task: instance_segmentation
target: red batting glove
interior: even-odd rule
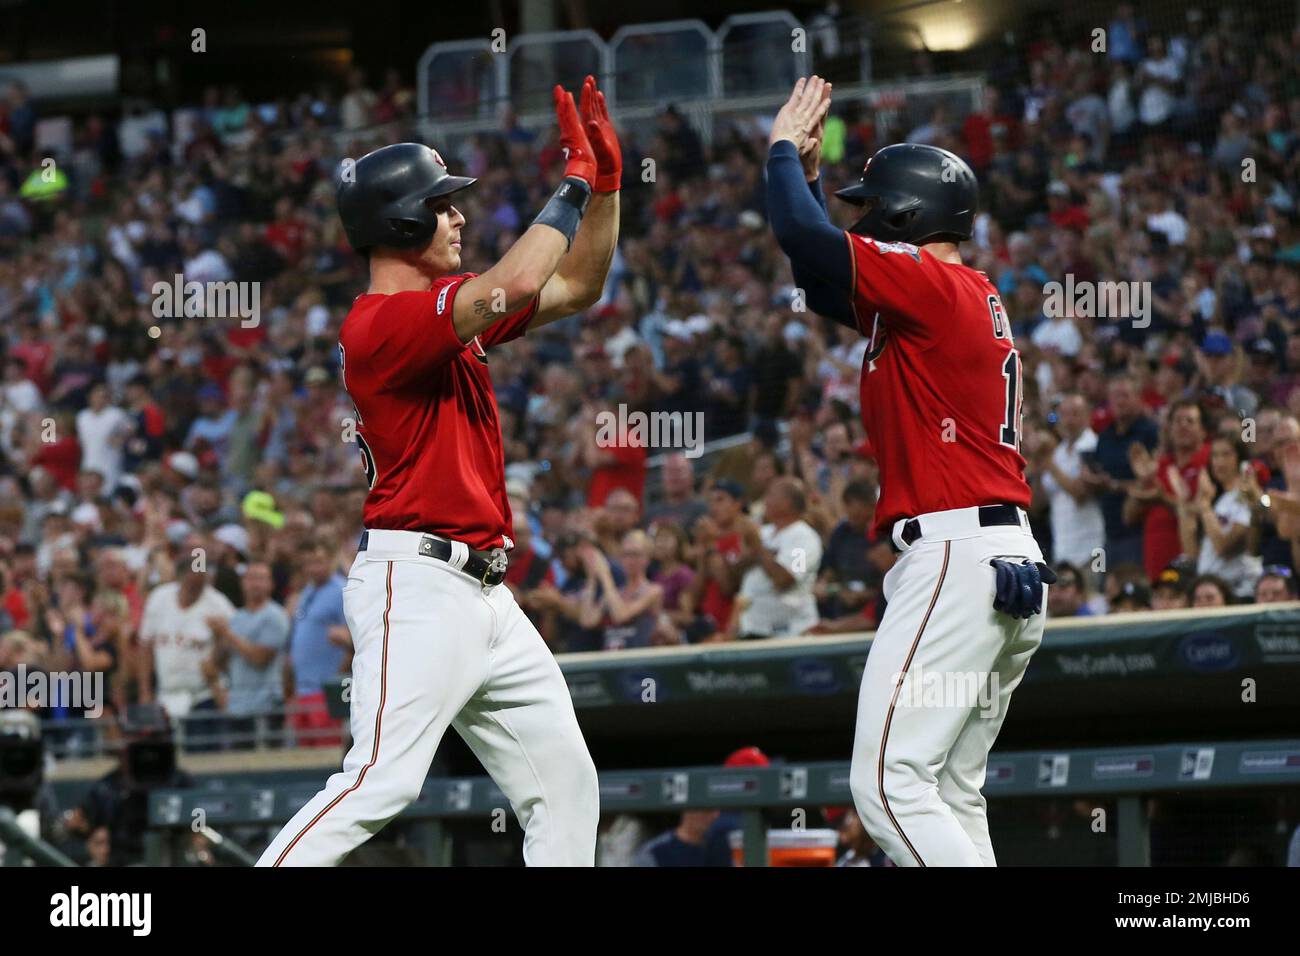
[[[553,92],[561,143],[566,155],[565,177],[577,177],[593,187],[597,176],[597,164],[590,141],[579,117],[572,95],[563,90],[560,85],[556,85]]]
[[[613,192],[621,189],[622,159],[621,147],[607,110],[603,93],[598,90],[594,78],[588,74],[584,82],[580,100],[581,116],[596,158],[598,171],[594,186],[594,192]]]

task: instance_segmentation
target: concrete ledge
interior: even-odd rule
[[[178,764],[184,771],[196,776],[235,774],[275,773],[290,770],[317,769],[331,771],[338,769],[342,762],[342,750],[334,747],[320,747],[254,751],[240,751],[194,754],[178,753]],[[75,781],[96,780],[111,772],[118,765],[114,757],[94,757],[59,761],[46,775],[47,780],[54,783]]]

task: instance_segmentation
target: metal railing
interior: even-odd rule
[[[283,707],[244,715],[234,715],[216,711],[207,711],[171,718],[172,739],[179,753],[202,753],[224,751],[260,751],[308,747],[338,747],[349,731],[344,720],[322,727],[295,727],[293,719],[296,714],[308,712],[308,708],[289,704]],[[120,735],[115,720],[108,716],[96,719],[74,718],[49,718],[41,721],[44,751],[57,761],[113,756],[120,749]]]
[[[10,807],[0,805],[0,855],[0,866],[19,866],[28,859],[37,865],[61,867],[76,867],[77,864],[51,845],[31,834],[22,825]]]
[[[1300,786],[1300,740],[1266,740],[992,753],[983,792],[992,801],[1015,797],[1055,798],[1089,796],[1116,803],[1114,826],[1120,867],[1151,865],[1151,826],[1143,800],[1152,794]],[[773,811],[853,805],[847,762],[812,762],[756,768],[676,768],[605,772],[600,775],[601,813],[661,813],[695,809],[734,810],[741,816],[745,866],[763,866],[768,858],[767,820]],[[316,793],[316,786],[288,783],[283,786],[229,787],[218,790],[161,790],[150,794],[148,852],[151,865],[163,865],[169,858],[170,836],[191,829],[194,818],[220,826],[279,827]],[[509,807],[506,797],[490,778],[429,779],[418,798],[395,821],[421,849],[429,865],[449,865],[451,858],[449,822],[490,817]]]

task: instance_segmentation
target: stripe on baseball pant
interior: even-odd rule
[[[383,618],[384,623],[380,691],[380,698],[375,720],[374,741],[370,760],[361,769],[354,784],[336,797],[309,822],[294,838],[275,861],[274,867],[281,866],[288,854],[299,842],[327,813],[338,805],[345,797],[359,789],[369,771],[378,761],[382,729],[382,720],[387,691],[389,621],[392,605],[392,562],[388,562],[386,577],[386,600]]]
[[[524,854],[527,865],[593,866],[599,813],[599,784],[576,718],[570,693],[556,660],[506,586],[485,591],[479,583],[443,562],[407,550],[378,552],[372,548],[357,555],[343,593],[344,612],[356,647],[352,662],[352,743],[342,767],[281,831],[264,852],[258,865],[311,866],[336,865],[387,825],[418,797],[441,739],[450,726],[465,739],[509,801],[525,831]]]
[[[920,541],[905,550],[883,581],[887,608],[868,655],[860,690],[850,781],[856,807],[870,836],[899,866],[978,866],[995,864],[982,792],[988,756],[1003,722],[1011,696],[1042,637],[1044,616],[1018,620],[993,610],[995,572],[988,561],[995,556],[1021,556],[1041,561],[1041,552],[1030,534],[1020,528],[990,529],[969,536]]]
[[[925,867],[924,861],[904,832],[890,806],[885,788],[885,754],[888,744],[888,736],[898,698],[904,683],[904,678],[909,669],[944,584],[950,559],[951,543],[945,542],[943,564],[929,605],[917,631],[890,702],[883,732],[878,763],[877,781],[881,802],[891,822],[908,849],[916,859],[919,866]]]

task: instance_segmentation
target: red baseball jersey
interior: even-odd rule
[[[853,307],[859,329],[870,339],[859,386],[863,421],[880,468],[881,493],[876,511],[875,532],[888,533],[895,520],[930,512],[1006,502],[1028,508],[1031,498],[1021,453],[1022,366],[998,292],[983,273],[962,265],[944,262],[907,243],[887,243],[847,232],[854,269]]]
[[[453,304],[459,288],[473,273],[439,278],[428,291],[360,295],[342,324],[339,345],[342,380],[357,412],[357,441],[370,490],[364,506],[364,525],[370,529],[407,530],[434,533],[479,549],[511,545],[512,519],[505,489],[504,456],[496,401],[488,368],[487,349],[522,335],[537,308],[537,302],[500,320],[468,343],[461,342],[452,324]]]

